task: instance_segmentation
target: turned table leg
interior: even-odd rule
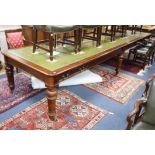
[[[48,114],[50,119],[54,121],[56,121],[56,104],[57,94],[57,90],[56,86],[52,86],[46,85],[47,89],[46,94],[47,94],[48,108]]]
[[[123,54],[119,55],[118,56],[118,62],[116,68],[116,76],[118,74],[122,65],[123,59]]]
[[[15,87],[14,80],[14,75],[13,66],[7,63],[6,64],[6,68],[5,66],[6,72],[6,73],[8,81],[9,87],[11,91],[12,93]]]

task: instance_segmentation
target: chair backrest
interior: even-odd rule
[[[149,93],[147,101],[146,110],[142,118],[142,121],[150,124],[155,125],[155,79],[153,79],[150,86]]]
[[[17,29],[19,30],[13,30],[7,31],[5,32],[8,46],[9,49],[19,48],[24,47],[24,37],[23,37],[21,29]]]
[[[146,54],[147,56],[151,56],[152,54],[153,53],[154,53],[155,48],[155,44],[151,44],[153,45],[149,47],[149,49]]]

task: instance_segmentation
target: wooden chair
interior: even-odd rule
[[[24,47],[24,40],[25,40],[22,33],[22,29],[17,29],[15,30],[6,30],[5,32],[8,48],[9,49],[11,49]]]
[[[100,25],[82,25],[81,28],[83,30],[83,34],[82,38],[85,39],[96,41],[96,47],[100,46],[101,44],[101,40],[102,30],[102,26]],[[91,31],[87,32],[87,30],[91,30],[90,29],[94,31]]]
[[[15,49],[24,47],[24,42],[25,44],[24,40],[25,40],[22,33],[22,29],[16,29],[14,30],[6,30],[5,32],[8,48],[9,49]],[[16,72],[18,73],[19,72],[18,68],[16,68]]]
[[[131,34],[137,34],[135,33],[139,31],[140,32],[142,32],[143,25],[132,25],[131,28]]]
[[[102,33],[102,35],[109,36],[110,36],[111,43],[113,41],[115,41],[116,33],[116,27],[117,29],[116,25],[106,25],[105,28],[106,26],[105,30],[106,31]]]
[[[151,37],[147,39],[145,39],[145,43],[151,46],[152,45],[154,44],[155,40],[155,36],[153,35],[151,35]],[[152,60],[151,63],[152,65],[154,60],[155,62],[155,49],[154,52],[153,52],[151,60]]]
[[[137,45],[133,48],[129,50],[128,61],[129,63],[130,59],[130,55],[133,54],[134,56],[132,61],[135,62],[141,63],[142,64],[142,68],[144,69],[147,63],[149,66],[149,64],[153,64],[154,57],[155,51],[155,41],[151,44],[147,42],[141,42],[137,43]]]
[[[145,68],[146,64],[150,65],[148,64],[153,64],[153,58],[155,47],[155,42],[152,46],[148,47],[146,47],[146,46],[141,48],[137,50],[136,51],[134,55],[134,60],[132,61],[138,61],[138,60],[142,61],[143,66],[143,70]]]
[[[142,98],[138,99],[136,102],[133,110],[127,117],[128,124],[127,127],[128,131],[129,129],[138,130],[155,130],[155,75],[147,81],[146,84],[145,90],[143,95]]]
[[[33,28],[33,53],[35,53],[36,49],[36,48],[40,48],[50,53],[50,59],[52,62],[53,58],[53,47],[57,48],[56,47],[57,42],[64,44],[67,44],[72,45],[76,48],[74,49],[75,53],[77,53],[79,49],[79,26],[77,25],[46,25],[34,25]],[[74,40],[71,40],[65,39],[61,41],[57,41],[56,35],[59,33],[65,33],[70,32],[73,31],[75,35],[74,36]],[[44,32],[47,37],[47,39],[39,41],[37,41],[37,37],[38,31],[40,31]],[[48,42],[48,44],[49,48],[47,48],[43,47],[39,44],[47,42]]]
[[[126,37],[127,33],[127,27],[129,26],[125,25],[117,25],[116,28],[116,33],[121,33],[121,37]]]

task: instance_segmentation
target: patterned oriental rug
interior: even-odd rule
[[[91,89],[108,97],[118,102],[122,103],[126,103],[136,90],[143,84],[144,84],[144,81],[127,75],[122,73],[120,73],[117,75],[115,75],[115,70],[101,66],[97,66],[93,68],[92,71],[98,74],[103,78],[103,82],[99,83],[98,83],[87,84],[83,85]]]
[[[9,86],[8,88],[8,83],[7,78],[4,78],[0,79],[0,113],[5,112],[7,110],[8,110],[16,105],[17,105],[23,101],[34,95],[40,91],[42,90],[33,90],[31,86],[31,81],[29,76],[23,73],[18,73],[20,74],[16,74],[14,79],[15,81],[15,89],[13,93],[13,95],[10,91]]]
[[[128,63],[127,60],[124,59],[122,64],[121,69],[122,69],[129,72],[137,74],[142,68],[142,65],[134,63],[134,65],[132,62]],[[116,58],[113,58],[108,60],[104,63],[109,65],[115,67],[116,67],[117,63],[117,62]]]
[[[107,113],[106,111],[91,104],[83,100],[74,94],[68,91],[63,89],[63,90],[58,91],[57,108],[57,121],[55,122],[51,121],[48,116],[47,111],[47,101],[45,98],[29,107],[23,111],[17,114],[11,118],[1,124],[0,125],[0,130],[12,129],[35,130],[39,130],[60,129],[72,129],[76,130],[85,129],[90,129],[104,117]]]

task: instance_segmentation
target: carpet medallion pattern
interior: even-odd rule
[[[93,72],[98,74],[102,77],[103,81],[104,82],[88,84],[83,85],[91,89],[108,97],[121,103],[126,103],[129,99],[136,91],[143,83],[144,85],[144,81],[127,75],[122,73],[120,73],[117,75],[115,75],[115,70],[101,66],[97,66],[92,69]]]
[[[99,108],[92,104],[87,102],[76,95],[64,89],[58,91],[57,108],[57,121],[54,122],[49,119],[47,111],[47,102],[46,98],[44,98],[40,101],[27,108],[23,111],[19,113],[7,120],[1,124],[0,123],[0,128],[1,130],[8,129],[38,130],[46,130],[55,129],[53,130],[60,129],[72,129],[76,130],[85,129],[90,129],[104,117],[107,113],[106,111],[100,108]]]

